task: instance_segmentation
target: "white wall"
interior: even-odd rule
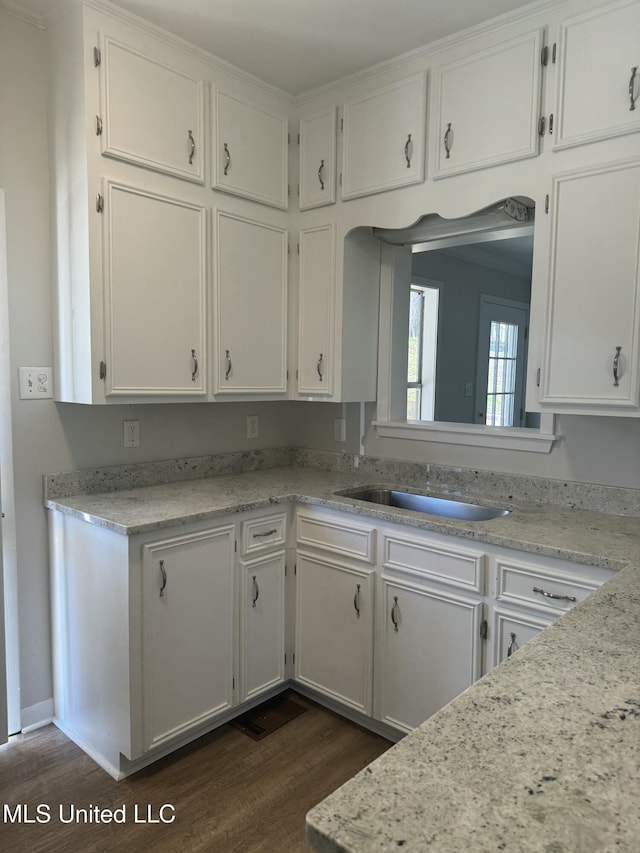
[[[294,442],[295,421],[287,414],[294,404],[282,403],[244,404],[237,403],[99,407],[87,407],[43,401],[18,400],[18,366],[51,366],[53,357],[51,280],[52,272],[50,229],[47,127],[47,49],[45,33],[0,9],[0,186],[6,190],[7,250],[11,352],[10,358],[15,484],[15,509],[20,639],[21,708],[29,708],[51,697],[48,553],[46,517],[42,504],[42,474],[88,467],[287,445]],[[134,417],[141,421],[141,447],[125,450],[122,440],[122,419]],[[246,440],[246,414],[260,415],[260,437],[256,440]]]

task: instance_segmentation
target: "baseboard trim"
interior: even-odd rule
[[[51,698],[26,708],[21,709],[20,715],[21,723],[21,732],[25,734],[47,725],[53,721],[54,715],[54,700]]]

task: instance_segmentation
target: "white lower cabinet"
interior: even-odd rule
[[[371,715],[372,703],[374,588],[375,575],[372,568],[351,566],[344,562],[324,556],[297,552],[297,575],[295,677],[297,681],[356,711]]]
[[[517,651],[531,639],[537,635],[554,621],[554,617],[543,618],[521,612],[507,610],[497,607],[493,611],[492,631],[493,635],[493,650],[494,660],[496,664],[501,662]]]
[[[285,552],[281,550],[249,560],[241,560],[240,622],[240,666],[239,701],[248,700],[283,682],[285,677]]]
[[[407,732],[420,724],[474,682],[481,673],[481,646],[480,631],[483,609],[483,602],[458,595],[382,575],[380,579],[380,604],[378,614],[376,650],[378,654],[376,701],[376,717],[383,722]]]
[[[235,526],[229,525],[195,534],[173,537],[143,547],[142,683],[144,750],[158,746],[191,728],[212,719],[233,706],[233,657],[235,621],[233,607]]]

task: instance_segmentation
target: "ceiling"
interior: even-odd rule
[[[297,95],[499,15],[531,5],[532,0],[321,0],[156,0],[114,0],[115,4],[164,28],[292,95]],[[32,14],[46,25],[79,0],[0,0],[0,4],[20,9]]]

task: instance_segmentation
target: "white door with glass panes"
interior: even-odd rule
[[[478,341],[476,415],[476,423],[489,426],[508,427],[525,426],[525,410],[524,397],[529,308],[527,304],[490,296],[481,296]]]

